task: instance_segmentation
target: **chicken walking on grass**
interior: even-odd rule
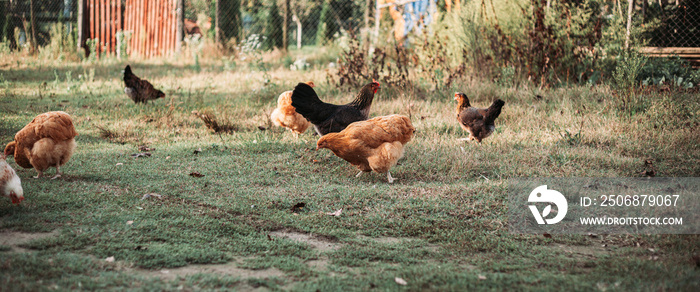
[[[476,108],[471,106],[466,94],[459,92],[454,94],[454,98],[457,102],[457,106],[456,110],[457,114],[457,120],[462,128],[470,134],[468,138],[470,141],[476,139],[479,143],[495,131],[495,120],[500,114],[505,102],[499,99],[496,99],[489,108]]]
[[[39,174],[34,178],[40,178],[43,172],[50,167],[56,167],[56,174],[52,179],[60,177],[61,175],[60,167],[67,163],[71,157],[76,147],[76,143],[74,137],[78,135],[69,114],[61,111],[54,111],[41,114],[36,117],[15,135],[14,140],[6,145],[4,152],[5,155],[14,157],[15,163],[24,168],[35,168]]]
[[[320,100],[313,88],[307,84],[303,83],[299,83],[295,88],[291,96],[292,104],[296,111],[313,124],[319,136],[335,132],[340,132],[353,122],[360,121],[368,119],[371,105],[375,95],[380,86],[378,82],[374,81],[364,86],[353,101],[345,105],[337,105],[326,103]]]
[[[271,115],[271,121],[277,126],[289,129],[296,138],[300,134],[304,133],[311,123],[300,114],[296,112],[295,108],[292,105],[292,100],[291,98],[293,91],[285,91],[278,98],[277,106]],[[313,88],[315,85],[311,80],[305,83]]]
[[[153,100],[165,97],[165,95],[161,90],[156,90],[152,84],[145,79],[141,79],[135,75],[133,73],[130,66],[128,65],[125,67],[123,80],[125,84],[124,93],[137,104],[140,102],[145,103],[149,100]]]
[[[5,197],[9,197],[13,204],[18,204],[24,199],[22,186],[21,185],[21,181],[19,177],[14,170],[5,160],[6,156],[4,154],[0,154],[0,194]]]
[[[360,168],[359,176],[364,172],[370,172],[387,173],[388,182],[392,184],[394,180],[389,171],[404,154],[404,145],[412,139],[415,129],[412,125],[409,118],[401,115],[390,115],[377,117],[369,120],[354,122],[339,133],[330,133],[320,138],[317,143],[317,149],[325,148],[330,150],[337,156]]]

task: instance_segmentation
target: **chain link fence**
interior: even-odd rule
[[[648,32],[649,45],[655,47],[700,47],[700,1],[696,0],[664,0],[662,1],[644,1],[637,5],[641,11],[644,22],[657,24],[655,28]]]
[[[401,43],[412,34],[419,34],[422,28],[433,20],[435,11],[457,9],[471,0],[268,0],[180,0],[183,7],[185,37],[208,39],[226,47],[249,40],[256,40],[261,49],[290,48],[313,45],[322,47],[343,35],[364,41]],[[80,1],[84,6],[87,0],[0,0],[0,40],[11,50],[44,47],[56,42],[60,38],[58,43],[81,44],[77,33]],[[649,46],[660,47],[700,47],[700,0],[636,0],[635,17],[642,19],[642,24],[655,26],[645,36],[649,41]],[[627,0],[608,0],[610,6],[625,7]],[[123,7],[127,0],[101,0],[107,2],[120,1]]]
[[[75,31],[75,26],[77,22],[77,0],[0,0],[0,41],[4,42],[12,50],[24,47],[33,48],[46,46],[51,43],[52,38],[61,38]]]

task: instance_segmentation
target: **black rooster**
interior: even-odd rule
[[[295,88],[292,94],[292,105],[298,113],[311,122],[320,136],[334,132],[339,132],[346,128],[351,123],[368,119],[371,105],[375,94],[380,87],[379,82],[373,81],[362,88],[355,99],[352,102],[345,105],[337,105],[326,103],[321,101],[312,87],[304,83],[299,83]]]

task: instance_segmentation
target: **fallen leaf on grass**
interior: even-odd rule
[[[295,213],[299,211],[305,207],[305,203],[303,202],[301,202],[296,204],[291,208],[291,210],[294,214]]]
[[[153,197],[162,198],[162,195],[155,193],[147,193],[149,194],[144,194],[141,199],[142,200],[147,199]]]
[[[115,257],[113,256],[112,256],[105,258],[105,261],[108,262],[113,262],[115,261]]]
[[[116,163],[116,166],[120,166],[124,164],[122,163]]]
[[[332,216],[336,216],[336,217],[341,215],[342,212],[342,208],[334,212],[330,213],[326,213],[326,215]]]
[[[396,278],[394,279],[396,283],[400,285],[405,285],[403,286],[407,285],[407,282],[403,279],[398,277],[394,277]]]
[[[543,236],[546,238],[552,238],[552,235],[547,233],[543,233]]]
[[[206,176],[198,172],[192,172],[188,175],[198,178],[199,178]]]
[[[478,277],[479,280],[486,280],[487,278],[483,275],[479,274]]]
[[[131,220],[130,220],[126,222],[127,225],[131,225],[135,222]]]
[[[197,155],[195,154],[198,154],[202,152],[202,150],[203,149],[199,148],[195,150],[194,149],[193,154]]]
[[[267,129],[263,126],[258,126],[258,128],[260,131],[264,131]]]
[[[152,154],[148,152],[141,152],[143,153],[139,153],[131,154],[131,156],[135,158],[142,157],[150,157]]]

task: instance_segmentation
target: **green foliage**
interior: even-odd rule
[[[128,44],[131,38],[132,33],[119,30],[116,34],[117,48],[118,49],[116,49],[118,57],[122,59],[127,59],[128,57]]]
[[[50,37],[50,42],[45,46],[40,48],[40,56],[46,58],[52,58],[60,60],[65,60],[70,57],[75,61],[75,57],[77,49],[75,36],[71,33],[63,23],[56,23],[50,25],[49,33]]]
[[[651,85],[662,86],[667,85],[684,89],[696,87],[700,82],[700,70],[694,69],[692,67],[688,62],[678,57],[671,57],[667,58],[649,58],[639,74],[637,78],[644,86]]]
[[[99,44],[99,39],[90,39],[86,40],[86,45],[88,48],[89,54],[88,52],[88,57],[87,61],[90,62],[94,62],[98,59],[97,47]]]
[[[617,67],[613,73],[613,79],[618,90],[623,90],[627,92],[633,91],[638,84],[638,81],[644,67],[648,60],[648,58],[638,53],[630,52],[629,54],[625,54],[617,63]]]
[[[328,22],[332,22],[329,24],[334,27],[334,24],[331,20],[330,9],[330,0],[324,0],[322,6],[320,13],[318,25],[316,32],[316,44],[320,46],[326,44],[332,37],[333,33],[326,33],[333,29],[329,26]]]

